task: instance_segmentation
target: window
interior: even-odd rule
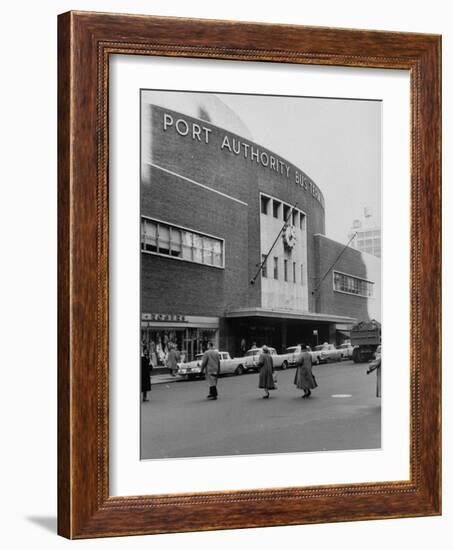
[[[300,215],[300,229],[303,230],[304,230],[304,223],[305,217],[301,212]]]
[[[147,221],[142,219],[142,224],[141,228],[142,236],[142,249],[148,251],[157,252],[157,224],[152,222]]]
[[[203,263],[210,265],[213,265],[214,260],[213,256],[214,250],[213,251],[214,245],[213,239],[211,239],[207,237],[203,237]]]
[[[188,231],[182,231],[182,258],[186,260],[193,261],[193,233],[192,233]]]
[[[293,262],[293,283],[296,283],[296,262]]]
[[[295,227],[297,227],[298,223],[298,211],[294,209],[293,208],[292,217],[292,225]]]
[[[267,215],[269,210],[269,208],[270,198],[261,195],[261,213]]]
[[[162,254],[170,254],[170,227],[163,225],[158,225],[158,252]]]
[[[223,266],[223,262],[222,245],[223,245],[222,241],[217,240],[212,238],[213,242],[213,257],[214,265],[218,267],[222,267]]]
[[[284,205],[283,208],[283,218],[285,222],[288,218],[290,211],[290,206],[286,205]]]
[[[274,279],[278,279],[278,257],[274,257]]]
[[[266,256],[267,255],[262,255],[262,267],[261,271],[262,273],[262,277],[266,278],[267,276],[267,262],[265,262]]]
[[[370,281],[349,275],[337,272],[334,272],[334,290],[364,297],[372,297],[374,293],[374,283]]]
[[[287,282],[288,280],[288,260],[286,259],[284,259],[284,281]]]
[[[141,219],[141,247],[143,251],[156,253],[197,263],[219,267],[223,267],[223,250],[224,244],[222,240],[199,234],[195,232],[145,218]]]
[[[281,204],[279,201],[273,200],[273,214],[274,218],[279,218],[280,216],[280,210]]]
[[[170,237],[171,247],[170,254],[173,256],[177,257],[181,257],[182,255],[181,230],[176,228],[170,228]]]
[[[304,265],[302,264],[300,265],[301,279],[301,285],[304,285]]]
[[[193,261],[197,263],[203,263],[203,237],[197,234],[193,234]]]

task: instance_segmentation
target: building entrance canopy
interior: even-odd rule
[[[237,357],[242,353],[238,343],[242,342],[246,347],[250,347],[254,344],[260,346],[265,344],[276,348],[278,352],[285,352],[287,347],[303,343],[313,346],[326,342],[340,344],[345,338],[338,339],[337,327],[341,326],[343,330],[351,327],[356,323],[356,319],[351,317],[294,310],[258,308],[240,308],[225,312],[226,326],[228,330],[228,347]]]
[[[315,323],[330,323],[350,325],[357,323],[357,319],[351,317],[327,314],[293,310],[256,308],[241,308],[225,312],[225,318],[243,318],[247,317],[264,318],[272,318],[284,320],[290,320],[311,321]]]

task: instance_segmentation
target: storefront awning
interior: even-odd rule
[[[292,310],[276,309],[254,308],[240,308],[228,311],[224,314],[226,318],[244,318],[248,317],[259,318],[274,318],[292,320],[298,320],[312,322],[339,323],[350,325],[357,323],[357,319],[351,317],[336,315]]]

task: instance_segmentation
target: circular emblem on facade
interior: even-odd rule
[[[284,245],[287,249],[292,250],[294,247],[296,243],[296,231],[294,226],[292,225],[287,225],[283,232],[283,239]]]

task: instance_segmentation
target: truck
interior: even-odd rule
[[[351,344],[353,347],[352,359],[356,363],[366,362],[372,359],[379,345],[381,345],[381,325],[378,321],[374,320],[358,322],[351,330]]]

